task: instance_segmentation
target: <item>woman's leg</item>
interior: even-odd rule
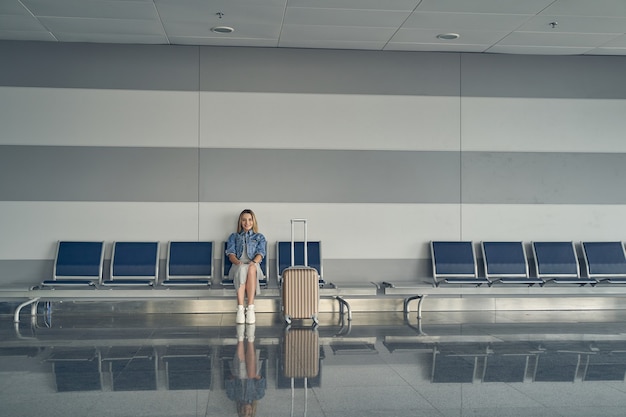
[[[247,361],[244,344],[246,342],[242,341],[238,341],[237,345],[236,346],[236,357],[242,362]]]
[[[257,285],[257,269],[256,264],[251,263],[248,269],[245,287],[248,301],[248,305],[254,305],[255,298]]]
[[[237,289],[236,293],[237,295],[237,304],[240,305],[244,305],[244,297],[246,289],[246,285],[244,284],[245,285],[240,285]]]
[[[257,377],[257,372],[256,368],[257,364],[256,351],[253,342],[247,342],[245,353],[245,360],[247,373],[247,377],[251,379]]]

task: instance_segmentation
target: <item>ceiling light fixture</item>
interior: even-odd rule
[[[438,34],[436,37],[441,40],[455,40],[459,38],[460,36],[459,34],[453,33],[445,33],[443,34]]]
[[[215,33],[222,34],[228,34],[234,32],[234,28],[226,26],[217,26],[212,28],[211,27],[211,31]]]

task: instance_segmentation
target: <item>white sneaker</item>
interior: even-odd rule
[[[239,341],[243,341],[245,337],[245,326],[242,324],[237,324],[236,326],[237,340]]]
[[[255,315],[255,310],[254,305],[249,305],[247,308],[245,320],[245,323],[250,324],[254,324],[256,320]]]
[[[250,342],[254,342],[255,338],[255,324],[248,324],[244,327],[246,327],[246,337],[249,343]]]
[[[244,309],[243,305],[238,305],[237,310],[236,319],[236,323],[239,324],[243,324],[246,322],[246,318]]]

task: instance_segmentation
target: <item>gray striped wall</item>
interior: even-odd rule
[[[459,204],[626,204],[626,154],[493,152],[362,151],[320,150],[200,149],[181,149],[177,148],[57,147],[4,145],[0,149],[0,201],[126,201],[149,202],[205,202],[356,203]],[[253,184],[246,193],[227,184]]]
[[[330,281],[412,280],[429,276],[428,242],[432,239],[503,240],[626,240],[626,228],[621,221],[626,213],[625,172],[626,85],[622,81],[626,60],[620,57],[566,57],[202,47],[65,44],[29,42],[1,42],[0,85],[0,285],[35,284],[50,273],[54,242],[59,239],[160,240],[204,239],[221,242],[233,228],[237,213],[246,206],[255,209],[269,242],[288,239],[290,217],[309,217],[311,237],[324,242],[325,273]]]

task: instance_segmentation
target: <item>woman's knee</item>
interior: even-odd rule
[[[255,279],[257,274],[257,270],[256,267],[251,267],[248,269],[248,273],[246,277]]]

